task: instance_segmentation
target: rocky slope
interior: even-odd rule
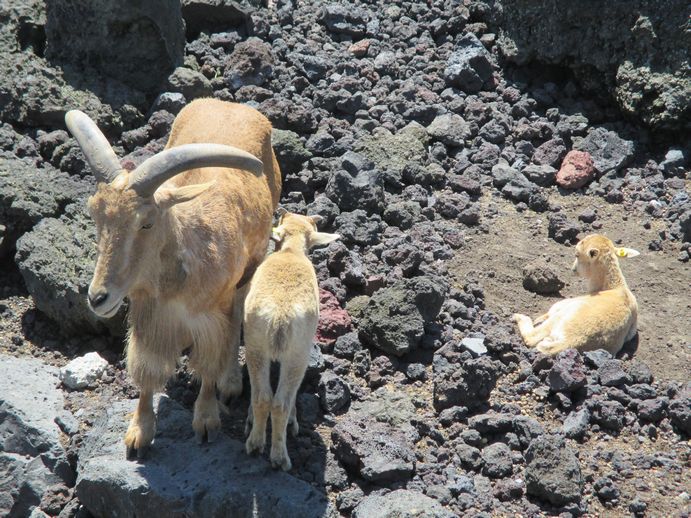
[[[685,516],[689,513],[691,401],[687,283],[691,243],[691,201],[688,190],[688,141],[683,133],[659,133],[660,128],[682,128],[689,99],[646,84],[648,70],[611,74],[633,51],[586,16],[578,20],[622,52],[591,53],[600,40],[575,41],[572,33],[559,30],[560,45],[550,46],[563,19],[552,2],[529,2],[518,20],[509,16],[522,2],[366,2],[278,1],[267,9],[214,0],[156,1],[165,16],[152,23],[150,13],[136,7],[75,13],[70,2],[4,2],[0,9],[0,140],[0,447],[1,513],[11,516],[209,516],[538,516],[542,515]],[[250,385],[223,418],[223,438],[199,447],[191,439],[190,412],[197,388],[184,360],[157,404],[160,425],[149,459],[126,462],[121,437],[137,393],[125,375],[122,354],[123,313],[105,323],[86,308],[85,295],[93,265],[93,229],[83,205],[94,184],[79,148],[60,122],[66,109],[81,108],[94,117],[109,135],[125,167],[132,167],[162,148],[174,116],[189,100],[205,96],[248,103],[268,115],[275,127],[273,142],[284,177],[282,205],[290,210],[324,216],[327,231],[339,232],[343,239],[311,254],[321,283],[322,317],[308,372],[297,402],[302,432],[287,445],[294,465],[289,474],[271,472],[266,460],[246,458],[241,447]],[[614,359],[602,351],[545,357],[525,348],[507,318],[516,303],[544,310],[563,287],[576,294],[555,263],[569,261],[577,239],[596,230],[640,249],[649,268],[623,267],[645,315],[639,338]],[[637,39],[636,56],[656,55],[668,48],[688,49],[688,41],[671,29],[672,11],[647,15],[658,40]],[[575,57],[600,70],[629,115],[590,93],[587,77],[565,71]],[[667,55],[664,86],[688,88],[680,52]],[[539,16],[554,19],[528,47],[522,29]],[[54,29],[65,17],[90,29],[64,34]],[[562,68],[534,66],[519,55]],[[654,130],[629,122],[632,113]],[[110,35],[114,46],[95,53]]]

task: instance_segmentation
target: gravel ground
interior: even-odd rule
[[[297,402],[301,432],[287,444],[293,467],[285,479],[269,473],[255,487],[280,486],[286,501],[314,498],[313,516],[408,516],[414,507],[421,516],[689,516],[690,505],[691,357],[689,270],[691,231],[687,139],[684,132],[659,132],[624,117],[610,98],[592,94],[585,80],[564,66],[508,63],[496,43],[503,30],[499,2],[413,2],[337,4],[313,0],[232,14],[219,10],[206,17],[187,10],[187,37],[175,20],[156,29],[177,38],[184,55],[161,89],[109,84],[90,108],[127,166],[135,165],[162,147],[175,114],[187,102],[203,95],[250,104],[268,116],[275,128],[273,142],[285,180],[281,204],[289,210],[324,216],[326,232],[340,232],[343,240],[311,253],[322,288],[322,312],[316,347]],[[89,315],[82,297],[91,272],[93,229],[82,208],[92,186],[82,154],[32,89],[0,110],[0,300],[0,353],[17,358],[33,357],[58,368],[94,350],[109,363],[103,375],[84,389],[55,386],[69,416],[60,420],[60,444],[76,476],[47,483],[26,479],[3,457],[0,468],[12,490],[1,508],[14,517],[33,507],[60,518],[104,515],[100,506],[123,513],[144,494],[160,503],[153,513],[211,514],[221,504],[249,515],[245,502],[199,497],[219,494],[212,478],[176,484],[177,495],[158,485],[158,475],[173,476],[171,455],[155,453],[141,465],[142,486],[127,485],[133,465],[119,462],[120,428],[138,393],[124,371],[121,317],[101,323]],[[567,351],[551,359],[524,347],[509,318],[513,312],[539,314],[561,297],[582,293],[583,285],[570,274],[574,243],[595,231],[642,253],[621,267],[640,305],[639,334],[618,356]],[[159,452],[174,451],[175,441],[191,441],[190,428],[179,424],[193,406],[198,388],[184,356],[158,408],[173,429],[158,429]],[[241,451],[250,385],[245,372],[244,394],[228,404],[221,441],[232,451]],[[2,55],[34,63],[39,91],[61,60],[44,60],[39,30],[22,50]],[[218,462],[211,446],[183,449],[191,462]],[[265,516],[305,516],[304,510],[271,506]],[[71,98],[81,82],[44,91]],[[80,71],[86,81],[101,78],[103,63],[93,62],[97,70]],[[546,293],[538,295],[522,287],[531,275]],[[237,458],[250,475],[265,465],[246,463],[241,452]],[[46,24],[39,10],[22,15]],[[34,458],[37,451],[2,449]]]

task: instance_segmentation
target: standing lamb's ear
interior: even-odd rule
[[[280,227],[273,227],[271,231],[270,239],[275,242],[279,243],[283,240],[284,234],[284,230],[283,228],[279,226]]]
[[[308,248],[311,248],[315,246],[319,246],[326,245],[340,238],[340,234],[334,234],[319,232],[310,232],[308,240]]]
[[[622,258],[628,258],[635,257],[639,255],[641,253],[634,249],[624,247],[620,247],[615,249],[615,253],[617,257]]]
[[[309,217],[313,223],[317,226],[319,226],[324,220],[325,219],[321,216],[319,215],[311,215],[313,216],[309,216]]]

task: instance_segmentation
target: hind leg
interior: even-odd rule
[[[290,428],[292,437],[296,437],[299,433],[299,424],[297,419],[296,410],[296,406],[294,403],[288,422]]]
[[[263,451],[266,443],[266,426],[271,407],[273,395],[270,380],[270,360],[248,342],[246,349],[246,358],[251,386],[251,399],[250,414],[246,422],[246,431],[251,424],[251,430],[245,444],[247,453],[252,454]]]
[[[271,411],[272,431],[272,439],[270,459],[273,467],[282,469],[287,472],[292,466],[288,453],[286,443],[286,437],[288,421],[293,422],[293,432],[297,427],[297,420],[293,421],[294,417],[296,395],[307,368],[308,358],[300,356],[296,357],[292,355],[282,359],[279,383],[276,393],[273,399]]]
[[[528,316],[520,314],[514,314],[512,320],[516,322],[520,333],[527,347],[534,347],[541,341],[550,335],[552,327],[549,318],[545,318],[545,315],[538,318],[544,319],[541,324],[536,327],[533,325],[533,321]]]
[[[536,326],[540,325],[541,324],[548,319],[549,315],[549,313],[545,313],[533,319],[533,325]]]
[[[548,337],[537,344],[536,349],[540,352],[547,355],[553,355],[572,347],[572,345],[563,340],[559,340],[555,341]]]
[[[197,442],[202,443],[205,439],[211,443],[218,435],[221,426],[218,400],[216,396],[216,385],[226,367],[227,361],[227,349],[228,337],[230,333],[227,316],[220,311],[196,316],[190,324],[190,330],[193,337],[193,346],[190,358],[190,365],[201,379],[200,391],[194,406],[193,425]]]
[[[226,401],[232,397],[239,396],[242,392],[242,374],[239,362],[239,351],[242,327],[244,308],[244,301],[249,287],[249,283],[236,291],[233,305],[230,317],[230,325],[228,343],[228,358],[227,366],[218,383],[218,387],[221,401]]]

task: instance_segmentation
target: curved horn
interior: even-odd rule
[[[205,144],[185,144],[167,149],[145,160],[130,176],[129,186],[139,195],[143,197],[151,196],[162,183],[176,175],[187,170],[204,167],[228,167],[249,171],[258,176],[263,175],[263,164],[260,160],[250,153],[235,147],[219,144],[203,143]]]
[[[109,183],[117,176],[122,169],[120,163],[106,138],[91,118],[81,111],[77,110],[69,110],[65,116],[65,124],[77,141],[85,156],[97,181]]]

